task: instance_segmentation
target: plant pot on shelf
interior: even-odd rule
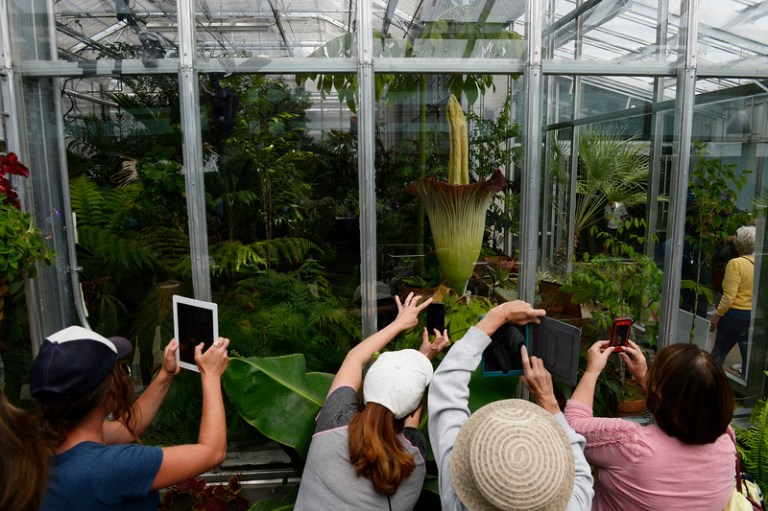
[[[640,385],[633,381],[628,381],[624,383],[624,398],[619,400],[617,406],[617,411],[620,416],[633,416],[642,415],[645,411],[647,407],[647,399],[645,391]]]
[[[579,305],[572,302],[573,294],[561,290],[562,284],[549,281],[539,280],[539,288],[541,296],[541,303],[540,307],[545,308],[550,316],[561,318],[581,318],[581,309]]]
[[[510,271],[510,273],[519,273],[519,262],[511,256],[501,255],[496,256],[488,256],[483,259],[492,266],[505,269]]]

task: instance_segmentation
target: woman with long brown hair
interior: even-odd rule
[[[316,427],[303,473],[295,510],[332,510],[389,509],[400,511],[413,509],[420,494],[426,472],[426,440],[418,428],[424,393],[433,373],[431,359],[449,343],[446,332],[435,331],[435,340],[430,344],[428,332],[424,329],[420,350],[407,349],[382,353],[371,366],[363,380],[363,369],[375,353],[381,350],[400,333],[418,324],[418,314],[432,302],[431,297],[419,305],[420,297],[410,293],[403,303],[396,297],[398,314],[394,321],[350,350],[332,383],[322,409],[316,420]],[[358,394],[362,386],[364,403],[361,408]]]
[[[0,391],[0,511],[39,511],[46,482],[50,452],[40,437],[37,417],[12,405],[6,398]]]

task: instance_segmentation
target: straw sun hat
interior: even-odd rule
[[[479,409],[464,423],[457,436],[452,455],[450,470],[452,483],[463,504],[471,510],[505,510],[524,511],[545,510],[560,511],[565,508],[571,496],[574,483],[575,465],[570,443],[565,432],[550,413],[535,404],[518,398],[491,403]]]

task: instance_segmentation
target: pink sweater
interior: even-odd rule
[[[594,418],[592,409],[580,401],[568,400],[564,413],[567,421],[575,431],[586,437],[585,457],[596,470],[593,510],[633,511],[638,510],[673,510],[722,511],[729,499],[735,483],[735,445],[726,432],[713,443],[704,445],[688,445],[666,434],[655,424],[646,426],[619,418]]]

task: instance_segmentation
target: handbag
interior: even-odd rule
[[[736,479],[733,491],[724,511],[761,511],[764,509],[763,504],[763,497],[759,486],[753,481],[745,477],[741,470],[739,456],[737,450],[736,457]],[[735,435],[729,427],[728,432],[736,445]]]

